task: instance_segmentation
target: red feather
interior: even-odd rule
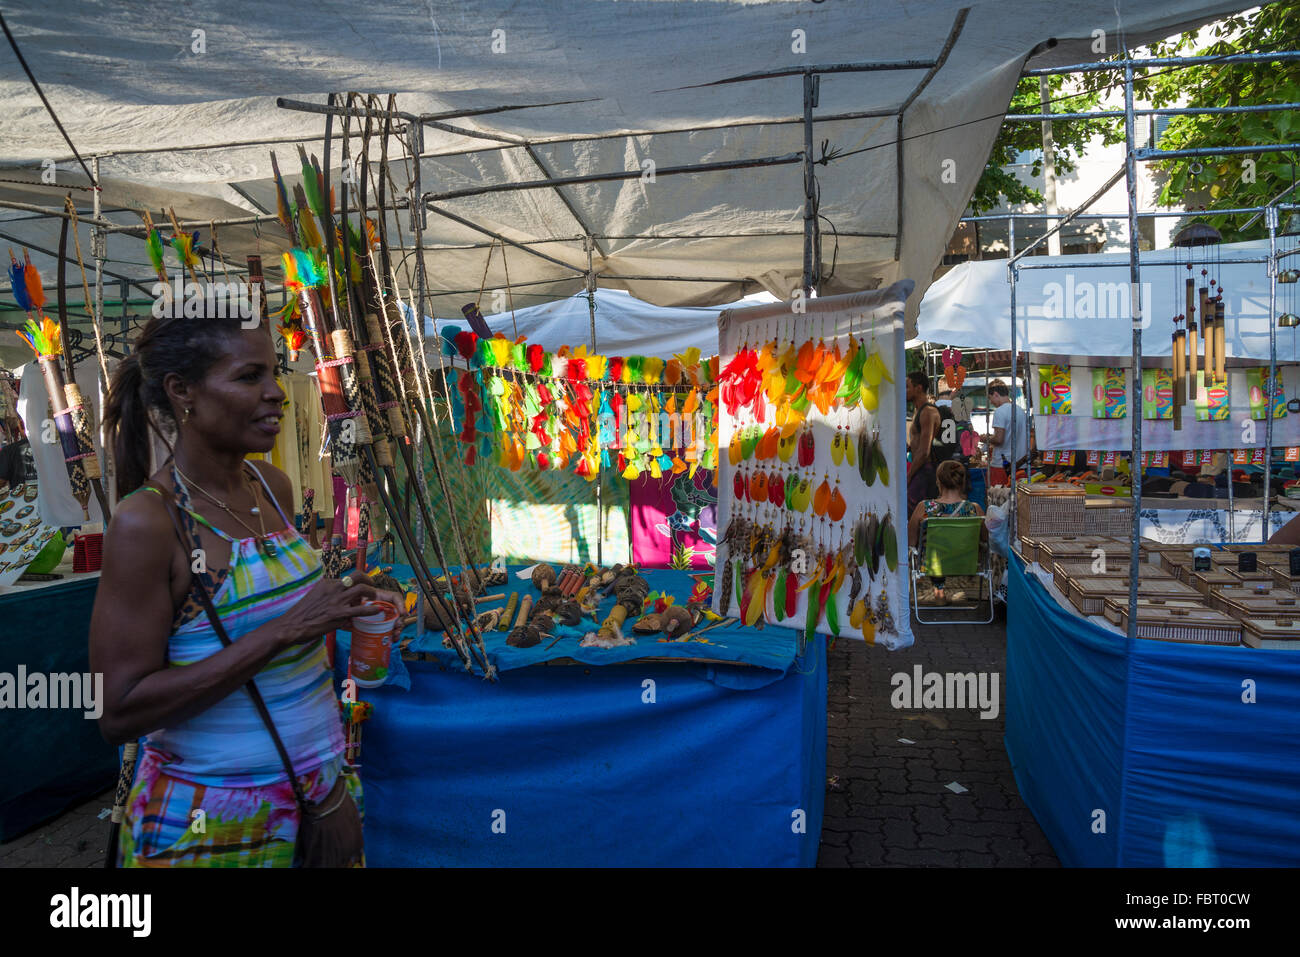
[[[42,311],[45,300],[45,296],[39,274],[35,267],[31,263],[28,252],[24,248],[24,281],[28,296],[32,304],[33,309],[38,312]]]

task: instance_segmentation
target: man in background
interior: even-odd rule
[[[995,379],[988,384],[989,401],[995,410],[992,417],[992,432],[981,437],[990,444],[989,485],[1008,485],[1016,469],[1027,463],[1030,443],[1030,424],[1026,412],[1011,400],[1009,387],[1003,380]],[[1014,450],[1010,446],[1013,415],[1015,416],[1016,446]]]
[[[908,372],[905,388],[907,401],[915,408],[908,432],[909,459],[907,477],[908,511],[909,517],[921,501],[937,496],[935,473],[937,464],[933,453],[935,443],[940,440],[941,417],[938,409],[929,397],[930,383],[929,375],[921,371]]]

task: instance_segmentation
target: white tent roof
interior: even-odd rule
[[[598,289],[595,294],[596,352],[603,354],[668,356],[696,346],[707,357],[718,352],[717,316],[723,309],[748,307],[762,301],[772,301],[772,296],[760,294],[743,301],[712,307],[663,307],[643,302],[623,291]],[[562,345],[591,347],[591,320],[586,293],[581,293],[568,298],[538,305],[485,317],[491,330],[508,336],[525,335],[529,343],[542,345],[548,351],[558,350]],[[468,322],[452,319],[439,321],[439,327],[450,324],[468,328]],[[426,318],[426,335],[433,333],[433,323]]]
[[[1126,4],[1118,23],[1112,0],[959,2],[798,3],[784,0],[545,3],[404,0],[360,5],[342,0],[222,1],[184,12],[161,0],[85,4],[76,0],[45,0],[6,7],[6,19],[73,141],[84,156],[101,153],[104,207],[117,222],[137,223],[133,208],[174,206],[182,220],[227,217],[274,209],[267,145],[240,145],[273,138],[287,172],[297,168],[293,145],[300,138],[320,154],[323,117],[276,108],[275,96],[322,102],[327,90],[397,91],[404,112],[462,114],[440,126],[425,125],[420,175],[424,194],[582,174],[656,169],[655,181],[617,180],[431,200],[426,261],[437,314],[451,314],[480,283],[491,231],[557,261],[509,248],[509,273],[517,301],[545,301],[579,292],[587,260],[579,236],[593,234],[599,283],[659,304],[718,304],[763,288],[783,297],[798,283],[802,260],[802,67],[912,60],[909,69],[826,73],[821,79],[814,138],[847,155],[818,166],[827,295],[913,278],[922,293],[976,181],[1030,50],[1053,36],[1061,43],[1033,65],[1094,60],[1092,31],[1103,27],[1112,53],[1121,29],[1131,46],[1242,8],[1243,0],[1155,0]],[[13,57],[0,54],[0,92],[6,104],[0,180],[0,199],[58,205],[67,186],[87,183]],[[220,246],[231,262],[286,246],[276,225],[219,229]],[[0,224],[0,239],[53,251],[58,224],[8,210]],[[115,236],[108,245],[112,273],[145,280],[149,272],[140,242]],[[726,172],[667,175],[672,167],[764,158],[786,161]],[[405,213],[388,217],[394,244],[412,241]],[[58,159],[57,186],[39,184],[40,163]],[[489,289],[505,286],[505,272],[498,254],[486,279]],[[399,190],[410,182],[410,170],[398,161],[391,170]],[[787,75],[717,84],[750,73],[779,70]],[[337,176],[339,122],[330,160]]]
[[[1120,358],[1133,355],[1129,296],[1129,257],[1126,253],[1032,258],[1020,261],[1050,268],[1021,268],[1017,281],[1018,349],[1039,354]],[[962,263],[933,283],[920,306],[917,335],[928,342],[974,348],[1010,349],[1011,334],[1008,268],[1005,259]],[[1268,362],[1269,352],[1269,284],[1265,262],[1223,263],[1205,279],[1219,277],[1224,287],[1226,356]],[[1188,249],[1166,249],[1140,253],[1144,319],[1143,355],[1170,356],[1173,315],[1185,312],[1183,301]],[[1255,241],[1195,249],[1196,256],[1223,260],[1267,258],[1268,241]],[[1300,361],[1292,329],[1279,329],[1276,340],[1279,361]],[[1279,284],[1277,312],[1300,311],[1295,285]],[[1193,271],[1200,282],[1199,265]],[[1082,262],[1103,265],[1082,267]]]

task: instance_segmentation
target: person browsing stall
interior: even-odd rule
[[[294,491],[286,474],[268,464],[245,461],[249,454],[270,452],[280,429],[285,393],[276,381],[277,359],[268,325],[243,328],[238,320],[152,318],[132,351],[114,373],[104,412],[105,433],[114,450],[120,501],[105,536],[102,572],[90,625],[90,666],[105,677],[101,734],[114,745],[144,739],[117,850],[122,867],[291,866],[306,806],[316,829],[344,827],[334,855],[315,866],[361,864],[360,782],[354,770],[344,766],[344,731],[322,637],[370,610],[362,603],[378,599],[402,608],[401,596],[376,589],[363,578],[324,579],[320,561],[291,523]],[[172,457],[150,476],[150,431],[173,431]],[[300,786],[292,787],[284,759],[246,684],[253,678]],[[219,631],[198,596],[201,587],[214,605]],[[189,826],[200,809],[207,823],[201,833]]]
[[[908,372],[905,388],[907,402],[915,408],[908,432],[909,459],[907,477],[908,510],[910,514],[922,499],[936,494],[934,448],[940,437],[941,417],[937,407],[929,399],[930,379],[926,373],[919,371]]]
[[[990,445],[989,478],[991,485],[1008,485],[1014,470],[1011,464],[1013,460],[1017,469],[1027,462],[1029,456],[1030,436],[1030,424],[1026,411],[1011,400],[1009,386],[1003,381],[995,378],[988,386],[989,401],[995,410],[992,417],[992,432],[981,437]],[[1015,418],[1016,437],[1014,455],[1011,447],[1011,430],[1013,414]]]

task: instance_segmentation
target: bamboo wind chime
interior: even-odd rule
[[[34,351],[44,379],[55,426],[74,498],[82,508],[84,521],[89,521],[89,501],[93,489],[106,522],[110,514],[102,482],[100,463],[93,442],[92,413],[75,382],[75,368],[67,333],[66,308],[60,291],[60,322],[53,321],[44,312],[45,295],[39,273],[32,264],[27,249],[20,265],[11,248],[9,271],[14,298],[27,316],[26,325],[16,333]],[[61,245],[66,248],[66,218]]]
[[[1181,292],[1184,312],[1175,316],[1172,347],[1173,429],[1182,430],[1182,406],[1197,401],[1201,390],[1226,384],[1226,349],[1225,310],[1222,287],[1217,276],[1211,279],[1207,261],[1201,265],[1199,286],[1193,273],[1195,266],[1191,249],[1221,244],[1221,234],[1209,225],[1197,222],[1187,225],[1177,233],[1172,242],[1175,249],[1189,249],[1189,259],[1184,265],[1187,272]],[[1185,330],[1178,325],[1185,321]]]

